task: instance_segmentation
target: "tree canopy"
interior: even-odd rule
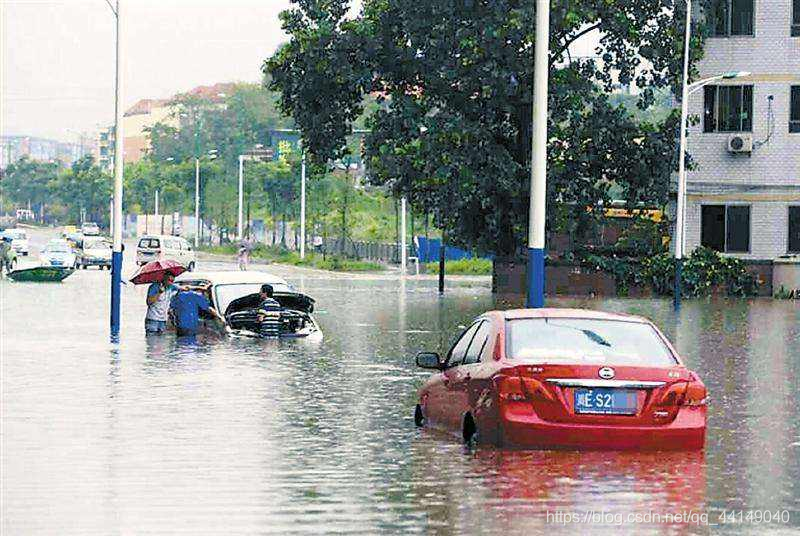
[[[523,243],[528,211],[535,2],[531,0],[366,0],[358,17],[347,18],[348,0],[294,0],[295,6],[281,14],[283,27],[292,39],[264,63],[270,88],[280,92],[280,108],[295,119],[311,157],[319,163],[342,157],[353,122],[364,112],[365,95],[375,95],[378,102],[365,120],[371,130],[364,147],[370,180],[408,198],[418,210],[433,213],[437,222],[456,243],[503,255],[513,254]],[[588,207],[607,200],[613,184],[629,203],[666,203],[670,172],[676,167],[675,134],[678,120],[676,112],[651,124],[633,116],[626,107],[610,102],[609,95],[616,86],[636,85],[641,110],[651,107],[657,90],[675,85],[681,71],[684,2],[673,0],[552,0],[551,24],[548,165],[548,228],[574,231],[593,217]],[[600,35],[594,57],[571,57],[571,45],[592,31]],[[693,44],[699,49],[701,36]]]

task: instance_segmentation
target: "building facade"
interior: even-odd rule
[[[733,256],[750,259],[769,259],[789,253],[800,253],[800,0],[717,0],[717,9],[703,14],[713,33],[706,41],[704,58],[699,62],[699,80],[733,71],[746,71],[750,75],[707,85],[690,96],[689,113],[701,119],[697,124],[690,126],[687,149],[693,161],[693,168],[687,175],[685,245],[688,253],[701,244]]]
[[[23,157],[42,162],[56,162],[65,167],[87,154],[92,154],[93,148],[91,142],[82,134],[78,143],[67,142],[30,136],[8,136],[2,135],[0,139],[0,169],[4,169],[11,164]]]

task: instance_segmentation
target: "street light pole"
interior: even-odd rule
[[[199,240],[201,228],[201,224],[199,215],[200,195],[200,176],[199,157],[197,155],[195,161],[195,234],[194,241],[195,249],[199,248]]]
[[[400,257],[401,263],[401,275],[404,276],[407,274],[407,241],[406,237],[407,227],[406,217],[407,207],[407,199],[404,195],[401,199],[401,253]]]
[[[124,159],[122,113],[121,101],[122,89],[121,63],[122,53],[121,25],[122,13],[121,0],[116,0],[116,8],[114,12],[116,19],[116,55],[115,78],[115,134],[113,219],[112,223],[113,233],[110,322],[112,341],[118,338],[120,327],[121,286],[121,273],[123,256],[122,249],[122,212],[123,190],[123,171]]]
[[[238,216],[237,235],[237,239],[240,240],[243,238],[243,169],[244,155],[239,155],[239,163],[238,186]]]
[[[301,188],[300,211],[300,258],[305,259],[306,229],[306,158],[305,151],[303,148],[301,159]]]
[[[536,0],[536,7],[534,84],[533,93],[533,132],[530,197],[528,260],[528,283],[527,306],[533,308],[540,308],[544,306],[544,249],[545,235],[547,132],[549,51],[549,0]]]
[[[675,243],[675,256],[676,260],[674,290],[674,307],[679,309],[681,300],[683,249],[683,233],[684,223],[686,178],[685,161],[688,109],[689,86],[688,82],[689,76],[689,62],[691,31],[691,0],[686,0],[686,17],[684,57],[682,88],[681,119],[678,184],[676,214]]]

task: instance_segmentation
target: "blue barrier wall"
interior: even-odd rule
[[[439,250],[441,243],[441,239],[427,239],[419,235],[415,240],[418,246],[418,256],[421,263],[437,262],[439,259]],[[445,256],[446,260],[453,260],[468,259],[474,256],[468,251],[452,246],[446,246],[445,251]]]

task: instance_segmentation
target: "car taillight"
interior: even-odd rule
[[[511,402],[518,402],[525,401],[526,399],[520,378],[511,376],[504,376],[499,378],[498,387],[498,395],[501,400]]]
[[[495,340],[495,343],[493,351],[493,358],[496,362],[502,359],[502,336],[498,335]]]
[[[678,406],[683,404],[687,385],[685,382],[680,382],[670,385],[657,404],[659,406]]]
[[[528,377],[521,377],[523,388],[529,400],[534,401],[554,401],[552,394],[549,392],[541,381],[537,379]]]
[[[688,406],[702,406],[707,405],[708,401],[707,390],[703,383],[698,380],[689,383],[686,388],[685,399],[684,397],[683,405]]]

